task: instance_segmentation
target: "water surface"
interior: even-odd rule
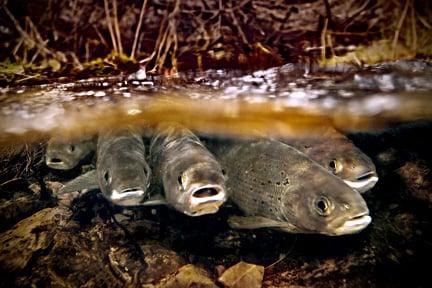
[[[432,118],[432,65],[425,62],[398,61],[369,67],[339,66],[328,68],[313,68],[291,64],[254,72],[216,70],[184,73],[168,77],[158,76],[139,77],[135,74],[123,77],[92,78],[69,83],[59,82],[31,86],[5,87],[0,89],[0,142],[57,134],[73,136],[96,132],[103,127],[121,127],[126,124],[145,126],[164,121],[174,121],[182,123],[199,132],[235,135],[268,133],[287,134],[309,131],[322,124],[330,124],[343,130],[372,129],[384,127],[390,124]]]

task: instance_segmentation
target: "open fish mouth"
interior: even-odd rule
[[[335,235],[339,235],[352,234],[357,233],[364,229],[370,224],[372,219],[369,215],[368,213],[363,213],[348,220],[343,223],[343,225],[336,229],[335,234]]]
[[[128,188],[120,191],[120,193],[116,190],[114,189],[109,197],[111,201],[115,204],[125,206],[132,206],[139,205],[145,193],[145,191],[141,188]]]
[[[376,173],[377,172],[368,172],[358,177],[357,180],[353,181],[348,180],[344,180],[345,183],[353,189],[354,189],[360,193],[366,192],[367,191],[374,187],[378,180],[379,179]]]
[[[222,186],[218,185],[211,184],[207,185],[202,185],[195,187],[192,188],[190,194],[190,204],[193,206],[211,202],[225,201],[226,199],[226,195],[225,190]]]
[[[60,158],[55,157],[46,160],[46,165],[52,168],[57,169],[61,169],[66,170],[70,168],[70,167],[71,166],[66,163]]]
[[[192,216],[198,216],[208,214],[212,214],[216,213],[221,205],[225,202],[227,197],[225,190],[221,185],[210,184],[208,185],[198,185],[190,190],[190,197],[189,201],[190,207],[190,211],[185,214]]]

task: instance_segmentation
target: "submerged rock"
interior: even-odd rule
[[[216,287],[205,271],[195,267],[190,267],[184,259],[175,252],[158,244],[150,243],[144,240],[136,241],[125,228],[118,225],[109,216],[99,213],[83,222],[67,207],[61,206],[53,208],[46,208],[19,222],[11,229],[0,235],[0,273],[13,273],[14,277],[1,280],[0,286],[29,286],[33,285],[39,287],[53,286],[70,287],[92,286],[101,287],[139,287],[146,285],[161,287]]]
[[[147,268],[142,276],[142,283],[156,283],[160,281],[169,275],[174,275],[177,271],[181,271],[182,267],[186,264],[185,260],[176,253],[170,250],[159,245],[151,244],[140,246],[145,256],[145,260],[147,264]]]
[[[122,229],[111,221],[104,221],[97,217],[88,229],[83,229],[73,222],[65,230],[57,232],[52,249],[45,255],[39,258],[32,272],[32,284],[53,286],[65,284],[74,287],[91,285],[110,287],[116,287],[150,285],[156,284],[167,277],[177,272],[186,262],[174,252],[161,246],[152,244],[139,245],[135,240],[129,238]]]
[[[188,264],[179,269],[175,276],[169,278],[165,281],[155,287],[168,288],[217,288],[218,286],[210,279],[208,274],[205,270],[195,266],[191,264]],[[243,287],[248,287],[247,285]]]
[[[425,202],[430,207],[432,207],[432,186],[431,175],[430,170],[428,166],[424,161],[419,160],[417,161],[408,162],[397,170],[397,174],[401,177],[404,182],[406,186],[407,192],[411,197],[417,200]]]
[[[1,230],[9,228],[15,224],[19,221],[31,215],[37,211],[42,209],[46,207],[48,203],[46,201],[42,201],[31,195],[26,196],[18,197],[19,198],[8,200],[0,200],[0,228]]]
[[[70,213],[68,210],[57,207],[55,208],[46,208],[19,222],[11,229],[0,235],[0,269],[4,272],[16,272],[24,269],[33,257],[51,245],[56,231],[56,227],[65,219],[70,217]]]
[[[218,280],[221,283],[226,287],[231,288],[242,288],[240,287],[257,288],[262,287],[262,283],[264,274],[264,267],[262,266],[247,263],[242,261],[233,266],[226,270]]]

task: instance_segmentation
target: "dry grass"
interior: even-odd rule
[[[24,6],[24,13],[6,0],[1,10],[6,17],[6,23],[13,32],[13,36],[8,39],[7,54],[2,55],[3,59],[8,58],[28,66],[49,68],[53,70],[72,64],[75,69],[82,69],[81,62],[88,62],[114,54],[123,59],[134,59],[148,70],[157,73],[174,73],[179,70],[193,68],[207,69],[216,67],[259,68],[278,65],[282,62],[319,61],[323,63],[347,61],[363,63],[370,61],[370,55],[376,53],[377,43],[391,43],[379,46],[387,52],[373,61],[420,57],[430,59],[432,52],[431,20],[432,10],[431,4],[425,0],[376,0],[347,0],[291,1],[287,4],[280,1],[246,0],[241,1],[225,0],[198,1],[186,0],[153,1],[109,0],[95,2],[84,0],[73,0],[69,6],[67,0],[40,0],[36,5],[51,7],[45,11],[33,10],[35,4],[29,3]],[[341,57],[351,52],[357,53],[349,57]]]
[[[0,188],[12,182],[20,180],[26,176],[34,172],[36,168],[41,162],[43,158],[43,152],[44,150],[42,144],[36,144],[30,145],[26,143],[22,143],[18,145],[2,146],[2,149],[0,151]]]

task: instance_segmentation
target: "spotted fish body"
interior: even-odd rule
[[[47,166],[53,169],[64,170],[69,170],[74,168],[83,160],[93,152],[96,148],[95,140],[93,138],[83,139],[80,140],[76,139],[72,141],[67,141],[55,137],[50,139],[47,143],[47,146],[45,156],[45,162]]]
[[[225,187],[225,178],[219,163],[203,144],[191,131],[177,124],[162,124],[157,127],[151,142],[150,149],[150,162],[157,184],[163,186],[164,196],[169,205],[186,215],[193,216],[216,213],[221,205],[225,202],[226,198]]]
[[[297,149],[302,152],[325,168],[330,172],[344,180],[347,185],[361,193],[365,192],[374,187],[378,180],[378,178],[375,166],[371,159],[355,146],[353,142],[344,135],[340,133],[331,127],[326,127],[319,133],[307,136],[292,138],[284,138],[281,141]]]
[[[223,167],[226,171],[228,178],[226,184],[229,197],[245,213],[246,217],[232,217],[229,223],[234,228],[246,228],[250,229],[267,227],[280,229],[287,232],[310,233],[318,233],[330,235],[338,235],[355,233],[365,228],[370,222],[369,212],[365,202],[359,193],[348,186],[341,180],[297,150],[281,142],[272,140],[252,140],[232,143],[223,148],[217,150],[216,154],[219,158]]]

